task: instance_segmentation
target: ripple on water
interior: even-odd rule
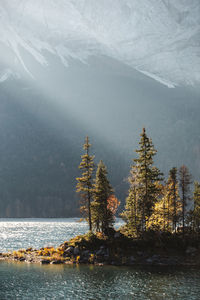
[[[200,270],[185,270],[154,268],[151,271],[140,268],[117,267],[109,266],[100,267],[94,266],[68,266],[64,265],[58,266],[52,265],[44,266],[15,263],[0,263],[0,282],[1,286],[0,293],[0,299],[98,299],[156,299],[196,300],[199,299],[200,287]]]
[[[124,299],[147,299],[158,300],[162,299],[191,300],[195,300],[199,299],[200,291],[200,270],[187,269],[155,268],[136,268],[105,266],[104,267],[90,266],[44,265],[17,263],[12,263],[0,262],[0,299],[82,299]],[[22,248],[27,248],[31,246],[39,248],[45,245],[50,245],[57,246],[65,240],[68,240],[75,235],[84,233],[88,230],[86,222],[79,223],[77,219],[43,219],[7,220],[5,219],[0,221],[0,251],[12,250]],[[117,226],[121,225],[119,220]]]
[[[65,219],[0,219],[0,252],[11,250],[16,250],[22,248],[34,247],[35,248],[40,248],[44,246],[52,246],[56,247],[64,241],[68,240],[74,236],[88,232],[88,226],[86,222],[80,222],[78,218],[67,218]],[[118,219],[116,226],[120,226],[122,223],[122,221]]]

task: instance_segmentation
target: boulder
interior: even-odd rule
[[[28,249],[27,247],[26,252],[30,252],[34,250],[33,249],[32,247],[29,248]]]
[[[62,260],[58,259],[59,260],[54,260],[50,263],[53,264],[62,264],[64,262]]]
[[[121,233],[120,232],[116,232],[114,235],[114,239],[115,237],[116,239],[121,237]]]
[[[75,256],[76,255],[79,255],[80,253],[80,251],[78,247],[75,247],[73,252]]]
[[[61,249],[65,251],[68,247],[68,242],[66,242],[62,243],[59,247]]]
[[[49,264],[50,262],[50,260],[43,259],[43,261],[42,259],[40,263],[43,264]]]
[[[102,256],[104,251],[103,252],[100,248],[96,253],[97,256]]]
[[[20,256],[19,261],[25,261],[25,257],[21,257]]]
[[[74,248],[71,246],[72,247],[68,247],[64,252],[64,253],[65,256],[69,256],[73,255],[74,251]]]
[[[90,252],[89,250],[85,250],[82,252],[82,256],[89,256]]]

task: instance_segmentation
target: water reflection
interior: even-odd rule
[[[54,265],[36,265],[21,263],[0,263],[0,280],[1,286],[0,299],[10,298],[14,299],[18,297],[20,299],[160,299],[179,299],[183,300],[190,299],[199,299],[200,287],[200,271],[194,269],[190,270],[163,268],[137,268],[106,266],[98,266]]]
[[[134,299],[138,300],[143,299],[159,299],[194,300],[199,299],[200,291],[200,270],[193,269],[146,267],[131,267],[98,266],[89,265],[82,266],[72,265],[47,265],[19,263],[11,263],[0,262],[0,300],[9,299],[89,299]],[[77,223],[78,219],[55,219],[15,220],[0,220],[0,252],[11,248],[12,250],[32,246],[38,248],[48,244],[56,246],[75,235],[83,233],[88,230],[86,223]],[[116,225],[120,227],[120,220]]]

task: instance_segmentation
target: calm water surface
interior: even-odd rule
[[[172,299],[189,300],[200,299],[200,270],[189,268],[185,270],[178,268],[147,268],[103,266],[104,267],[90,266],[43,265],[20,263],[12,263],[0,262],[0,300],[7,299],[113,299]],[[17,219],[10,220],[2,219],[0,222],[0,251],[10,250],[29,247],[31,245],[37,248],[46,245],[52,245],[57,246],[62,242],[69,239],[73,235],[87,231],[87,224],[77,222],[79,219],[67,219],[15,220]],[[121,225],[119,220],[117,226]]]

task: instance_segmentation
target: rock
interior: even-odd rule
[[[64,255],[69,256],[70,256],[74,253],[74,249],[71,245],[71,247],[69,247],[64,251]]]
[[[57,259],[59,260],[55,260],[50,263],[52,264],[62,264],[63,262],[64,261]]]
[[[155,261],[151,258],[147,258],[149,259],[146,259],[146,263],[149,263],[150,264],[154,262]]]
[[[190,255],[194,255],[198,250],[194,247],[189,246],[186,250],[186,254]]]
[[[33,251],[32,247],[29,248],[28,249],[27,247],[26,252],[30,252]]]
[[[108,256],[107,254],[103,256],[104,260],[107,261],[109,260],[109,254]]]
[[[121,236],[120,232],[117,232],[114,234],[114,238],[120,238]]]
[[[98,251],[97,249],[96,255],[99,256],[104,256],[109,255],[109,249],[107,249],[103,246],[102,245]]]
[[[68,247],[68,242],[66,242],[62,243],[59,247],[61,249],[65,251]]]
[[[44,259],[39,262],[42,264],[49,264],[50,262],[50,260],[48,260]]]
[[[86,257],[80,257],[82,258],[78,261],[81,263],[88,263],[88,258]]]
[[[21,257],[20,256],[19,261],[25,261],[25,257]]]
[[[153,263],[160,263],[160,255],[158,255],[154,254],[154,255],[146,259],[146,262],[150,264]]]
[[[103,254],[101,249],[99,249],[96,253],[97,256],[102,256]]]
[[[83,256],[89,256],[90,252],[89,250],[84,250],[82,253]]]
[[[134,263],[136,260],[134,256],[130,256],[130,263]]]
[[[74,255],[79,255],[80,252],[78,247],[75,247],[74,250],[73,254],[74,252]]]

